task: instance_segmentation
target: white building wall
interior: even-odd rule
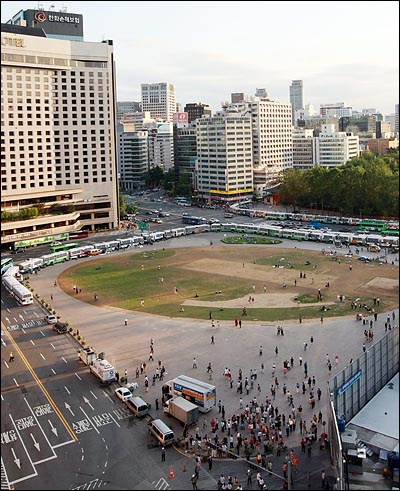
[[[9,200],[17,201],[48,193],[55,195],[57,191],[71,191],[79,202],[107,201],[111,202],[109,226],[114,226],[118,223],[117,166],[115,151],[115,89],[113,77],[113,47],[107,43],[81,42],[8,33],[2,32],[1,94],[2,114],[2,202]]]
[[[173,115],[177,110],[175,87],[173,84],[167,83],[154,83],[150,84],[141,84],[142,96],[142,111],[150,111],[152,118],[169,122],[173,122]]]
[[[344,132],[335,132],[334,125],[322,125],[322,131],[319,136],[314,138],[314,156],[313,156],[315,165],[327,167],[331,167],[344,164],[350,159],[359,155],[359,137],[352,134],[348,134]]]
[[[203,198],[218,199],[227,201],[240,199],[253,192],[253,168],[251,122],[251,118],[246,116],[222,115],[196,120],[197,159],[196,166],[196,179],[199,196]]]

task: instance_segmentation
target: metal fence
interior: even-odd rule
[[[346,367],[328,382],[328,393],[330,397],[330,403],[328,407],[328,433],[330,437],[330,449],[331,463],[336,472],[338,480],[337,489],[345,489],[342,446],[338,424],[339,417],[347,422],[355,416],[386,384],[399,370],[399,328],[395,326],[360,356]]]
[[[337,418],[342,418],[347,422],[355,416],[385,385],[399,370],[399,331],[398,326],[395,326],[380,339],[371,346],[357,359],[352,362],[328,382],[328,388]]]

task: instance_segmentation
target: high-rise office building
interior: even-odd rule
[[[293,80],[290,89],[290,101],[292,108],[292,124],[296,127],[295,115],[296,111],[304,109],[304,99],[303,80]]]
[[[259,197],[265,197],[270,186],[277,182],[283,171],[293,166],[292,116],[290,104],[272,101],[267,97],[251,97],[240,103],[223,105],[223,110],[229,114],[239,114],[243,116],[250,116],[252,120],[252,132],[254,193]]]
[[[253,194],[253,167],[251,125],[251,118],[247,116],[221,113],[212,117],[199,119],[196,120],[197,140],[196,187],[199,198],[206,201],[225,203],[237,201]]]
[[[141,84],[142,111],[150,111],[152,118],[168,122],[173,122],[173,114],[177,111],[177,107],[175,89],[175,85],[168,83],[154,83],[150,84]]]
[[[293,168],[301,170],[305,170],[310,169],[314,165],[313,158],[313,129],[294,128],[293,133]]]
[[[6,24],[1,25],[2,50],[1,70],[2,74],[1,88],[2,122],[1,136],[2,186],[1,205],[2,211],[15,212],[13,222],[2,222],[2,243],[12,243],[21,239],[34,239],[84,228],[91,230],[117,227],[118,223],[118,182],[115,140],[115,71],[112,41],[95,42],[73,41],[62,38],[62,25],[58,27],[60,39],[48,38],[42,29]],[[22,215],[21,211],[36,207],[39,215],[34,218],[19,220],[15,218]]]
[[[188,122],[190,123],[194,121],[199,118],[201,118],[205,116],[207,117],[212,115],[212,112],[210,106],[200,103],[189,103],[185,105],[184,110],[188,115]]]
[[[148,134],[147,130],[136,130],[134,124],[118,124],[117,129],[118,155],[118,167],[120,178],[120,186],[122,190],[129,192],[144,188],[145,183],[145,175],[149,170],[149,161]]]
[[[320,105],[320,115],[323,117],[336,117],[334,118],[351,117],[352,115],[352,106],[345,106],[344,102],[335,103],[323,104]]]
[[[330,167],[342,165],[354,157],[359,157],[359,137],[352,134],[353,133],[339,132],[335,132],[335,126],[331,124],[326,125],[322,125],[322,130],[318,137],[314,137],[314,154],[313,158],[315,165],[323,167]]]
[[[179,124],[174,124],[174,165],[176,180],[179,181],[186,175],[189,181],[193,185],[195,181],[194,179],[195,167],[197,156],[196,126],[195,121],[185,126],[179,127]]]
[[[140,112],[141,110],[141,104],[140,102],[130,101],[117,101],[117,121],[120,122],[125,114],[130,113]]]

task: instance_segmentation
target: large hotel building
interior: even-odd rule
[[[1,27],[1,173],[2,247],[7,247],[18,241],[34,239],[82,229],[94,230],[115,228],[118,224],[118,182],[115,137],[115,71],[112,41],[83,42],[82,15],[37,10],[23,12]],[[46,29],[53,34],[47,36]]]

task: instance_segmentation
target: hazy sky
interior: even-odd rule
[[[41,2],[46,11],[53,3],[58,11],[65,5],[68,12],[84,14],[84,41],[113,40],[117,71],[117,100],[141,100],[141,83],[168,82],[175,84],[178,103],[199,102],[208,103],[214,111],[220,109],[220,101],[229,100],[231,92],[242,92],[253,96],[256,88],[266,88],[272,101],[289,102],[289,87],[293,79],[302,79],[304,83],[305,103],[312,103],[317,111],[321,103],[344,102],[357,110],[364,108],[376,108],[384,114],[393,113],[395,104],[399,102],[399,3],[395,1],[354,2],[310,1],[288,2],[228,1],[134,1],[130,2],[108,1],[74,1],[58,2]],[[38,1],[1,1],[1,21],[5,22],[18,11],[37,8]]]

